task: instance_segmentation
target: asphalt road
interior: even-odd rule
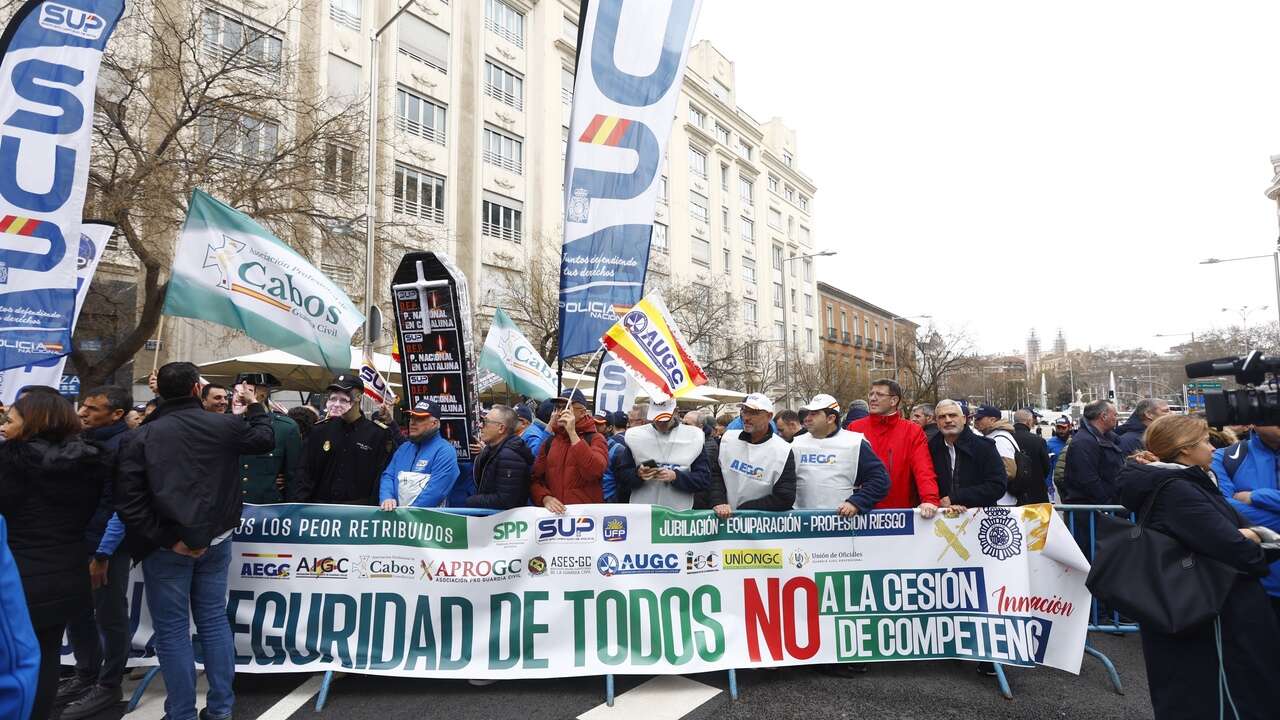
[[[685,677],[617,676],[617,706],[605,709],[603,678],[579,678],[551,681],[508,681],[477,689],[464,682],[352,676],[335,679],[324,712],[314,713],[317,675],[239,675],[236,680],[236,720],[336,719],[347,720],[382,720],[444,718],[455,720],[564,720],[586,715],[585,720],[705,720],[791,719],[994,720],[1022,718],[1140,719],[1152,717],[1139,638],[1092,634],[1089,642],[1117,664],[1125,694],[1115,694],[1099,661],[1086,655],[1080,676],[1044,668],[1008,670],[1014,697],[1011,701],[1000,695],[994,678],[978,676],[974,664],[950,661],[873,664],[867,674],[850,679],[832,678],[804,668],[738,672],[739,700],[730,700],[726,673],[710,673]],[[128,720],[156,720],[162,716],[163,687],[158,681]],[[99,714],[92,720],[119,720],[123,707]]]

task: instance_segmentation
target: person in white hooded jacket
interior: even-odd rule
[[[650,403],[647,414],[650,423],[628,429],[624,435],[625,443],[614,463],[613,470],[617,486],[630,491],[630,503],[660,505],[677,510],[690,510],[693,506],[695,493],[706,490],[709,482],[708,462],[704,452],[704,434],[699,428],[674,422],[675,399],[669,399],[665,403]]]
[[[796,460],[796,508],[834,510],[845,517],[870,511],[889,493],[890,481],[885,468],[861,433],[840,428],[840,406],[831,395],[818,394],[803,409],[808,411],[804,422],[809,432],[795,437],[791,444]]]
[[[711,465],[711,481],[709,496],[713,509],[720,518],[728,518],[734,510],[757,510],[781,512],[791,510],[796,496],[796,476],[792,445],[774,432],[770,425],[774,410],[773,402],[766,395],[756,393],[746,396],[741,405],[742,430],[729,429],[722,435],[718,453]]]

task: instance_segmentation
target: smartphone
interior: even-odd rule
[[[657,464],[655,460],[649,458],[640,464],[644,467],[650,468],[652,469],[657,468]]]

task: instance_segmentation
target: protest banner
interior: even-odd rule
[[[645,505],[573,505],[563,517],[528,507],[480,518],[422,509],[383,512],[363,507],[289,504],[247,507],[235,540],[228,604],[240,672],[341,671],[411,677],[516,679],[626,673],[665,674],[817,663],[949,659],[1049,666],[1078,673],[1087,630],[1090,596],[1084,584],[1088,566],[1064,523],[1049,505],[972,509],[956,518],[923,519],[913,510],[878,511],[846,518],[830,512],[738,513],[723,521],[708,511],[677,511]],[[152,631],[134,577],[134,647],[145,656]]]

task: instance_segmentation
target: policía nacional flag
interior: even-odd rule
[[[240,330],[259,342],[315,362],[334,371],[350,371],[352,334],[363,324],[363,316],[342,290],[310,263],[252,219],[197,189],[192,194],[187,216],[178,244],[163,314],[204,320]]]
[[[0,369],[25,367],[68,354],[76,305],[78,244],[89,167],[95,91],[102,52],[124,9],[123,0],[28,0],[19,8],[0,37]]]
[[[502,379],[510,390],[537,400],[542,400],[555,396],[557,391],[556,375],[548,365],[502,309],[497,309],[480,357],[479,367],[489,371]]]
[[[660,294],[654,292],[640,301],[608,330],[601,340],[607,350],[623,363],[653,400],[662,401],[670,397],[679,397],[707,382],[707,377],[690,352],[687,345],[667,310]]]

